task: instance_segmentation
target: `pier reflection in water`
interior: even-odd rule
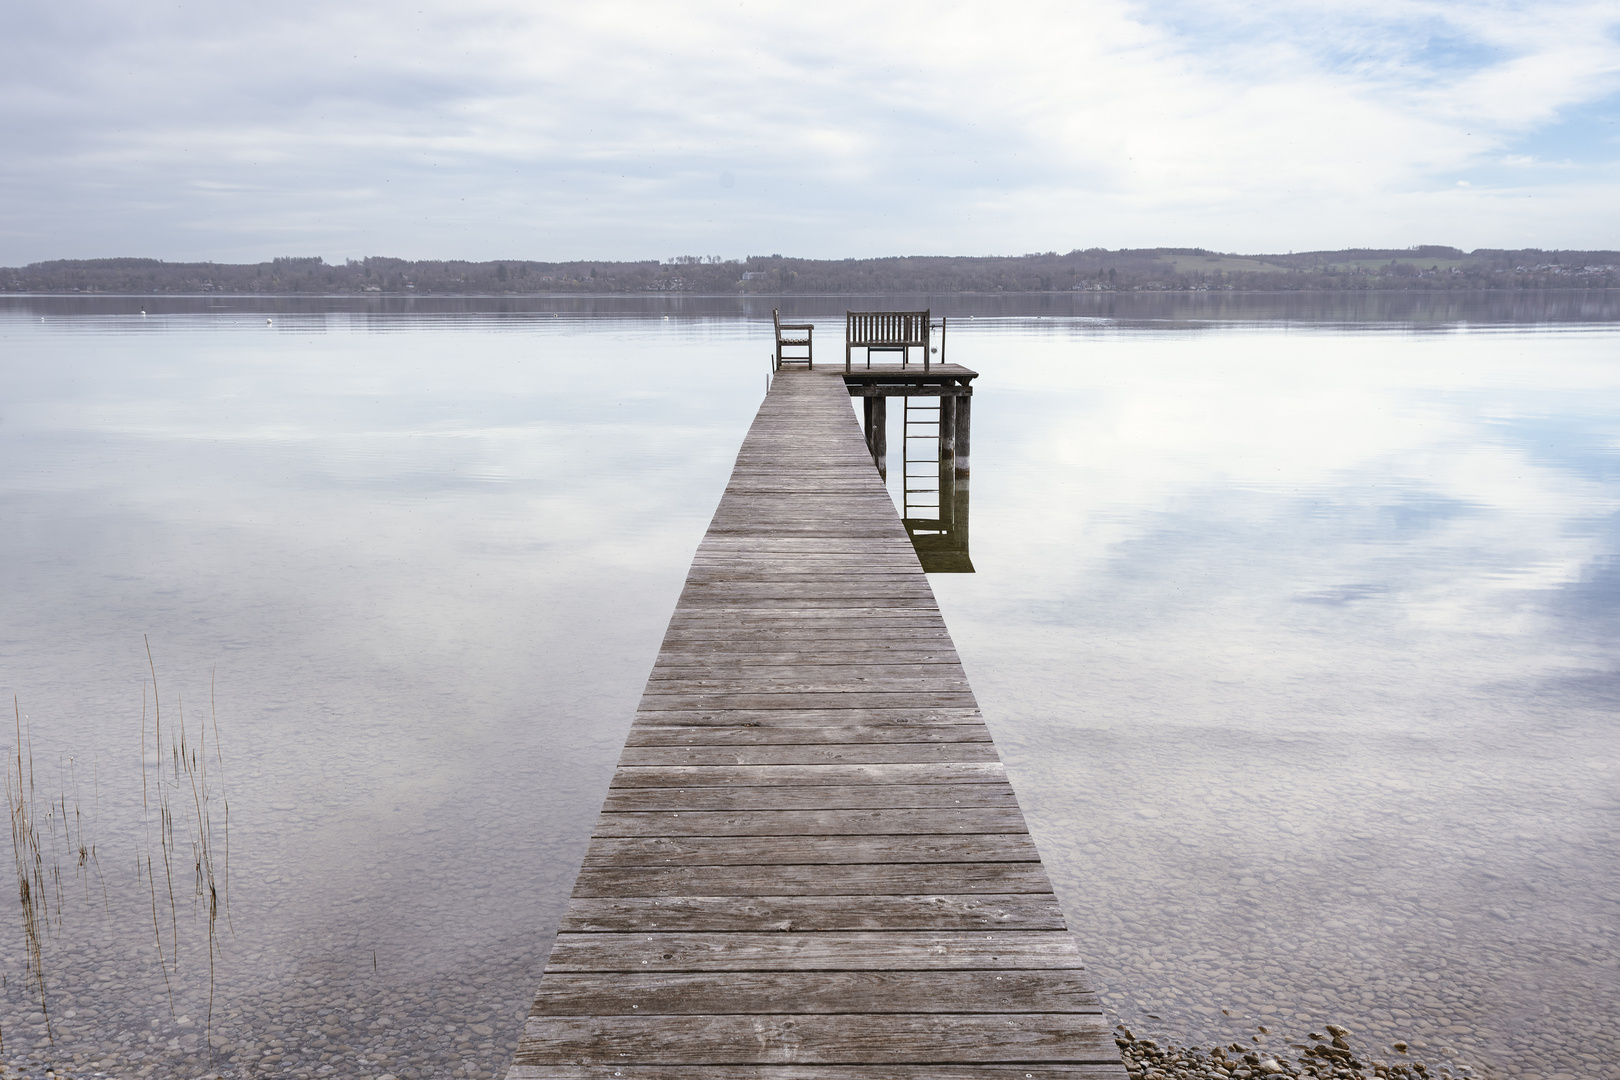
[[[888,480],[887,442],[888,398],[900,397],[900,433],[901,467],[897,500],[903,523],[926,573],[974,573],[968,546],[972,381],[978,373],[956,364],[937,364],[925,371],[915,365],[893,365],[855,369],[843,374],[852,396],[862,398],[863,431],[879,472]]]
[[[966,474],[959,478],[953,461],[943,455],[936,436],[909,434],[911,399],[904,399],[908,417],[904,449],[902,522],[926,573],[974,573],[969,550],[969,483]]]

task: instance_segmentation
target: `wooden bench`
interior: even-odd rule
[[[775,326],[776,349],[774,367],[779,370],[783,363],[804,363],[808,369],[812,368],[812,347],[813,324],[785,324],[781,322],[779,310],[773,308],[773,322]],[[786,356],[784,349],[802,349],[803,355]]]
[[[924,371],[930,365],[931,323],[929,310],[922,311],[846,312],[846,371],[851,370],[852,351],[858,348],[866,350],[867,367],[871,367],[872,352],[892,352],[900,354],[902,367],[908,363],[911,348],[921,348]],[[943,340],[944,319],[941,328]]]

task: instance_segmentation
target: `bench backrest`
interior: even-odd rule
[[[846,347],[894,347],[912,346],[925,347],[929,344],[930,312],[925,310],[905,312],[863,312],[847,311],[846,316]]]

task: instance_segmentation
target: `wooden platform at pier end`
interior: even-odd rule
[[[508,1078],[526,1080],[1124,1080],[1118,1053],[922,569],[866,448],[841,372],[780,371],[745,440],[724,496],[696,556],[635,718]]]

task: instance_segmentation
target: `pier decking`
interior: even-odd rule
[[[920,564],[875,468],[841,373],[782,370],[747,435],[726,491],[697,554],[642,699],[508,1077],[515,1080],[1123,1080],[1118,1054]]]

